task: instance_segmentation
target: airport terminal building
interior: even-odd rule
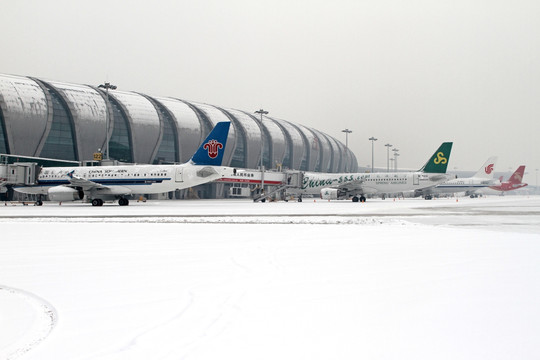
[[[27,77],[0,74],[0,153],[77,161],[82,162],[93,159],[93,154],[105,149],[107,125],[110,139],[109,148],[110,158],[125,163],[155,164],[160,163],[181,163],[187,161],[200,143],[218,121],[232,121],[223,165],[244,168],[257,168],[260,162],[261,139],[263,143],[263,161],[266,168],[270,169],[280,165],[284,168],[310,171],[333,172],[354,172],[358,166],[354,154],[336,139],[315,129],[291,122],[264,116],[261,125],[260,116],[252,112],[226,108],[173,98],[157,97],[135,92],[105,89],[95,86],[72,84]]]
[[[265,115],[260,114],[174,98],[152,96],[137,92],[116,90],[106,85],[96,86],[66,83],[29,77],[0,74],[0,154],[76,161],[82,164],[92,160],[95,152],[104,152],[106,148],[106,127],[109,133],[108,156],[119,163],[162,164],[182,163],[188,161],[196,149],[217,122],[229,120],[232,124],[222,165],[241,168],[256,169],[260,166],[262,140],[263,162],[266,169],[276,168],[326,172],[355,172],[358,167],[355,155],[336,139],[320,131],[299,124]]]

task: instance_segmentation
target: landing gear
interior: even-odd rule
[[[432,198],[432,195],[427,195],[423,198],[425,198],[425,200],[432,200],[433,196]]]
[[[94,206],[102,206],[103,204],[103,200],[101,199],[96,199],[98,198],[94,199],[93,199],[91,203],[93,207]]]
[[[367,202],[366,201],[366,197],[362,195],[360,198],[360,202],[363,203]]]
[[[359,198],[357,196],[353,196],[352,198],[352,202],[358,202],[359,200]]]
[[[120,206],[125,206],[129,205],[129,200],[125,198],[120,198],[118,202]]]
[[[366,201],[366,197],[362,195],[359,197],[357,196],[353,196],[352,198],[352,202],[358,202],[365,203]]]

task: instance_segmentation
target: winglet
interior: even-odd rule
[[[451,142],[446,142],[441,144],[441,145],[430,158],[426,164],[420,169],[421,172],[430,173],[446,173],[447,168],[450,157],[451,150],[453,143]]]
[[[200,165],[221,166],[230,126],[230,122],[218,122],[214,128],[199,147],[193,156],[190,161],[195,165]]]

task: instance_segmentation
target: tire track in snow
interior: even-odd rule
[[[56,309],[49,303],[36,295],[26,291],[5,286],[0,285],[0,299],[23,301],[35,311],[35,318],[32,322],[32,326],[25,331],[23,335],[4,348],[0,348],[0,358],[8,360],[16,359],[34,348],[46,338],[50,334],[57,322],[58,317]],[[4,323],[2,326],[6,326]]]

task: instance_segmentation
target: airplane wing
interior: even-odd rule
[[[353,193],[355,192],[360,193],[369,193],[373,191],[369,191],[369,187],[366,187],[364,183],[364,179],[354,179],[356,180],[352,180],[338,184],[339,185],[331,186],[340,190]]]
[[[82,188],[83,191],[88,191],[98,189],[108,189],[108,187],[92,181],[87,179],[70,174],[69,177],[70,177],[69,182],[70,180],[71,187],[75,187]]]
[[[126,187],[118,185],[110,186],[105,185],[74,175],[73,172],[68,174],[70,183],[69,187],[81,189],[86,193],[91,193],[105,195],[112,195],[123,196],[133,194],[132,190]]]

